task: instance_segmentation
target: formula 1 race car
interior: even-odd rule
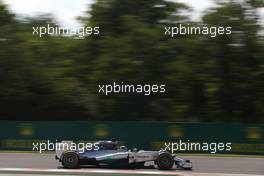
[[[105,166],[121,167],[136,168],[143,168],[146,162],[150,162],[154,163],[153,167],[157,168],[160,170],[168,170],[172,169],[175,164],[176,168],[190,170],[192,169],[192,164],[190,160],[186,160],[179,158],[165,150],[155,151],[147,151],[134,149],[129,151],[125,146],[118,146],[117,141],[110,140],[108,141],[99,141],[96,143],[98,147],[90,150],[86,150],[82,152],[78,151],[66,150],[56,150],[56,156],[55,158],[59,160],[62,164],[64,168],[71,169],[78,168],[85,165],[90,165],[98,167]],[[70,144],[72,141],[64,141],[59,144]]]

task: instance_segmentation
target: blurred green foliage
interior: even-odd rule
[[[258,1],[248,1],[243,4],[232,1],[220,1],[218,6],[207,11],[200,22],[195,23],[206,24],[216,26],[231,26],[233,34],[228,36],[224,35],[213,38],[206,36],[181,36],[172,39],[164,35],[164,26],[180,23],[192,24],[194,23],[186,14],[192,11],[184,4],[160,0],[125,0],[96,0],[92,6],[86,17],[81,17],[82,23],[87,26],[100,26],[101,36],[88,36],[83,40],[78,40],[73,37],[59,36],[46,36],[42,38],[32,35],[32,26],[38,26],[55,23],[53,16],[47,15],[31,18],[18,19],[10,12],[4,4],[0,4],[0,119],[30,120],[137,120],[231,122],[264,122],[264,49],[263,26],[258,24],[259,17],[255,9],[264,6]],[[108,84],[115,81],[133,84],[166,84],[166,94],[148,96],[131,94],[119,94],[107,96],[98,93],[98,84]]]

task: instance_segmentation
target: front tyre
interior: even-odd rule
[[[64,168],[71,169],[75,169],[79,167],[79,158],[77,154],[73,152],[68,152],[64,154],[62,158],[62,164]]]
[[[174,164],[174,160],[170,153],[163,153],[159,154],[159,155],[156,160],[157,165],[159,170],[168,170],[172,169],[172,168]]]

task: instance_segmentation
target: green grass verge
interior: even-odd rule
[[[19,150],[0,150],[0,153],[20,153],[24,154],[22,153],[35,154],[55,154],[55,151],[45,151],[41,153],[37,152],[39,151],[33,151],[21,150],[17,151]]]
[[[190,156],[194,156],[209,157],[230,157],[245,158],[264,158],[264,155],[252,155],[236,154],[196,154],[198,153],[192,154],[180,153],[176,155],[180,157],[181,155],[182,157],[187,156],[187,157]]]

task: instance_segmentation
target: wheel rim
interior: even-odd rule
[[[170,164],[171,163],[170,158],[166,157],[162,157],[164,158],[161,158],[161,164],[164,166],[168,167]]]
[[[63,158],[63,162],[65,166],[70,167],[75,167],[75,166],[77,163],[77,158],[75,157],[78,157],[74,154],[68,154]]]
[[[171,169],[173,164],[173,162],[171,158],[172,157],[170,157],[166,155],[162,155],[164,156],[160,156],[158,163],[158,164],[161,170],[162,169]]]

